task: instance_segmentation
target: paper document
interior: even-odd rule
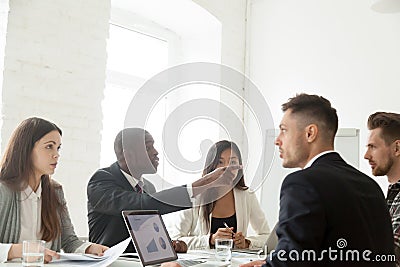
[[[212,256],[208,255],[201,255],[189,253],[179,253],[177,254],[178,258],[178,259],[183,260],[191,260],[204,259],[208,259]]]
[[[215,254],[215,250],[213,249],[207,249],[203,250],[190,250],[189,249],[188,254],[193,254],[199,256],[197,257],[201,257],[214,256]],[[177,254],[179,255],[182,253]]]
[[[238,249],[234,248],[233,250],[232,248],[232,252],[246,253],[249,254],[255,254],[260,253],[258,252],[262,249],[258,248],[260,249]]]
[[[105,251],[103,256],[99,256],[88,254],[64,253],[60,253],[60,259],[54,260],[49,263],[51,265],[64,264],[68,264],[68,266],[86,266],[97,267],[108,266],[118,258],[125,250],[131,241],[130,237],[125,240],[117,244]]]
[[[61,258],[57,260],[60,261],[66,260],[75,261],[99,261],[104,259],[106,257],[104,256],[98,256],[90,254],[86,254],[70,253],[59,253],[60,257]]]

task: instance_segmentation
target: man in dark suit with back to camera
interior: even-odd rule
[[[281,188],[279,220],[276,232],[279,240],[275,251],[268,256],[266,262],[260,261],[251,262],[242,266],[254,266],[262,264],[267,266],[395,266],[393,259],[393,238],[389,215],[383,194],[377,183],[372,179],[346,163],[334,149],[334,139],[338,126],[338,120],[336,112],[327,99],[316,95],[298,94],[281,106],[284,113],[280,126],[280,133],[275,142],[278,147],[285,168],[302,168],[290,174],[284,180]]]
[[[238,166],[230,166],[226,168],[220,168],[189,185],[175,187],[158,192],[150,181],[143,179],[142,175],[156,173],[158,164],[158,153],[154,146],[154,140],[150,133],[140,128],[126,128],[119,132],[115,139],[114,146],[117,161],[110,166],[96,171],[90,179],[87,187],[88,207],[89,241],[97,243],[112,246],[130,237],[121,214],[121,210],[158,210],[161,215],[192,207],[195,198],[211,187],[229,186],[234,184],[234,176],[231,171],[240,167]],[[177,252],[185,252],[187,248],[184,242],[176,241],[172,243]],[[126,252],[135,251],[131,243]]]
[[[398,265],[400,265],[400,114],[388,112],[377,112],[370,115],[368,119],[368,128],[370,131],[367,146],[367,150],[364,156],[368,161],[371,166],[372,174],[375,176],[382,176],[386,175],[389,183],[389,186],[386,200],[392,220],[395,253]]]

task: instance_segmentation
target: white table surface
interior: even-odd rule
[[[130,266],[131,267],[142,266],[140,262],[130,261],[122,260],[118,260],[109,266],[118,267],[126,267]],[[22,266],[22,263],[20,262],[8,262],[4,263],[0,263],[0,266],[3,267],[17,267]],[[71,265],[67,263],[65,264],[59,264],[55,265],[49,264],[45,264],[45,267],[53,267],[51,266],[58,267],[68,267]]]
[[[233,254],[232,261],[230,266],[235,267],[242,263],[257,259],[257,255],[250,254],[238,253],[233,252]],[[130,260],[118,259],[110,265],[108,266],[115,267],[137,267],[142,266],[140,262],[138,261]],[[4,263],[0,263],[0,267],[17,267],[22,266],[21,262],[8,262]],[[51,264],[45,264],[45,267],[70,267],[70,264],[67,263],[63,264],[53,264],[49,263]],[[191,254],[196,255],[196,253],[191,253],[189,250],[188,254],[190,255]],[[215,259],[210,258],[210,260],[215,261]]]

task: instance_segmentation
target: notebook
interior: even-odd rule
[[[133,243],[143,266],[154,265],[170,261],[175,261],[179,258],[173,248],[172,243],[162,218],[156,210],[134,210],[132,211],[122,211],[122,215],[129,232],[132,238]],[[183,266],[197,266],[201,267],[212,266],[227,266],[230,265],[222,262],[212,262],[198,258],[200,259],[188,260],[180,260],[176,262],[180,263]]]

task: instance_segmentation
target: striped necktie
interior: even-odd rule
[[[143,194],[143,185],[144,185],[143,181],[138,181],[138,182],[135,187],[136,192],[141,194],[142,192]]]

